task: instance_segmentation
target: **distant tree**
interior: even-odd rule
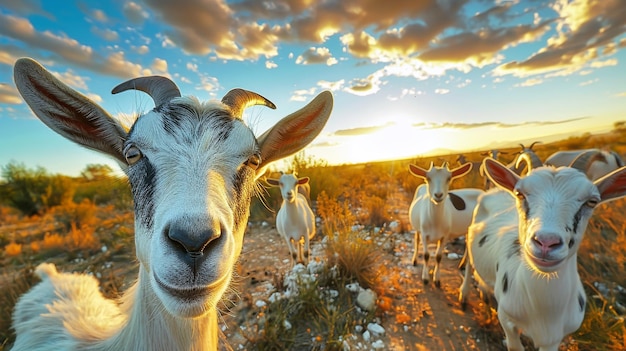
[[[75,203],[80,203],[87,199],[97,205],[108,204],[112,204],[119,209],[126,209],[132,207],[132,199],[130,189],[127,181],[125,177],[115,175],[113,170],[110,166],[102,164],[88,164],[81,173],[81,177],[75,193],[74,200]]]
[[[5,181],[0,192],[4,201],[9,205],[17,209],[25,215],[31,216],[43,213],[52,207],[71,201],[74,194],[75,188],[71,178],[59,175],[49,175],[45,169],[41,167],[34,169],[29,169],[22,163],[11,162],[2,168],[2,175]]]
[[[113,170],[110,166],[103,164],[88,164],[85,168],[81,173],[82,177],[89,181],[106,179],[112,177]]]

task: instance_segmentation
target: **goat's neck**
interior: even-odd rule
[[[300,209],[301,205],[299,202],[299,198],[297,197],[291,202],[284,200],[283,201],[283,206],[287,215],[287,217],[291,219],[294,218],[298,218],[299,216],[299,207]]]
[[[446,201],[448,201],[447,195],[441,203],[435,203],[431,198],[429,202],[428,201],[429,206],[428,207],[428,211],[431,217],[434,218],[442,218],[443,214],[445,213]]]
[[[568,305],[576,301],[577,294],[582,287],[577,268],[577,256],[574,254],[564,261],[560,269],[548,276],[542,275],[531,269],[526,263],[520,262],[517,273],[517,277],[513,279],[511,286],[516,285],[515,281],[520,282],[524,282],[524,286],[519,288],[523,289],[523,300],[527,300],[534,306],[527,306],[526,308],[531,307],[533,310],[547,312],[553,310],[563,314],[563,306]]]
[[[149,282],[149,274],[141,264],[138,281],[126,293],[122,300],[122,308],[128,312],[128,323],[112,339],[107,341],[104,349],[117,350],[217,350],[218,338],[217,311],[213,308],[203,317],[184,319],[172,316],[166,311],[152,289]]]

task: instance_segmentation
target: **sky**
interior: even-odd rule
[[[107,164],[117,169],[114,161],[63,139],[43,125],[23,102],[13,83],[12,66],[19,57],[33,57],[68,85],[97,102],[113,116],[122,118],[152,109],[152,98],[136,90],[111,96],[111,88],[126,80],[145,75],[165,75],[177,83],[183,95],[193,95],[202,100],[217,99],[236,86],[257,92],[277,104],[276,111],[259,106],[247,109],[243,117],[258,135],[283,117],[307,104],[319,92],[330,89],[334,96],[334,110],[321,135],[305,150],[305,156],[339,164],[424,156],[437,152],[463,152],[515,145],[522,140],[547,140],[552,137],[609,131],[617,121],[626,120],[626,7],[623,0],[553,0],[549,1],[449,0],[321,0],[157,0],[113,1],[0,0],[0,167],[15,161],[29,168],[44,167],[48,172],[76,176],[89,164]]]

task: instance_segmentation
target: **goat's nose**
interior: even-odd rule
[[[563,246],[563,241],[561,237],[556,235],[535,235],[533,238],[533,242],[536,247],[541,250],[542,255],[545,256],[552,251],[557,249]]]
[[[167,230],[167,235],[169,239],[178,244],[188,253],[191,258],[197,258],[202,257],[204,251],[207,245],[214,240],[220,237],[221,233],[219,227],[215,228],[205,228],[197,230],[190,230],[182,226],[172,225]]]

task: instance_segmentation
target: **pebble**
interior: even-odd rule
[[[367,326],[368,331],[375,335],[380,336],[384,335],[385,331],[385,330],[383,327],[376,323],[369,323]]]

